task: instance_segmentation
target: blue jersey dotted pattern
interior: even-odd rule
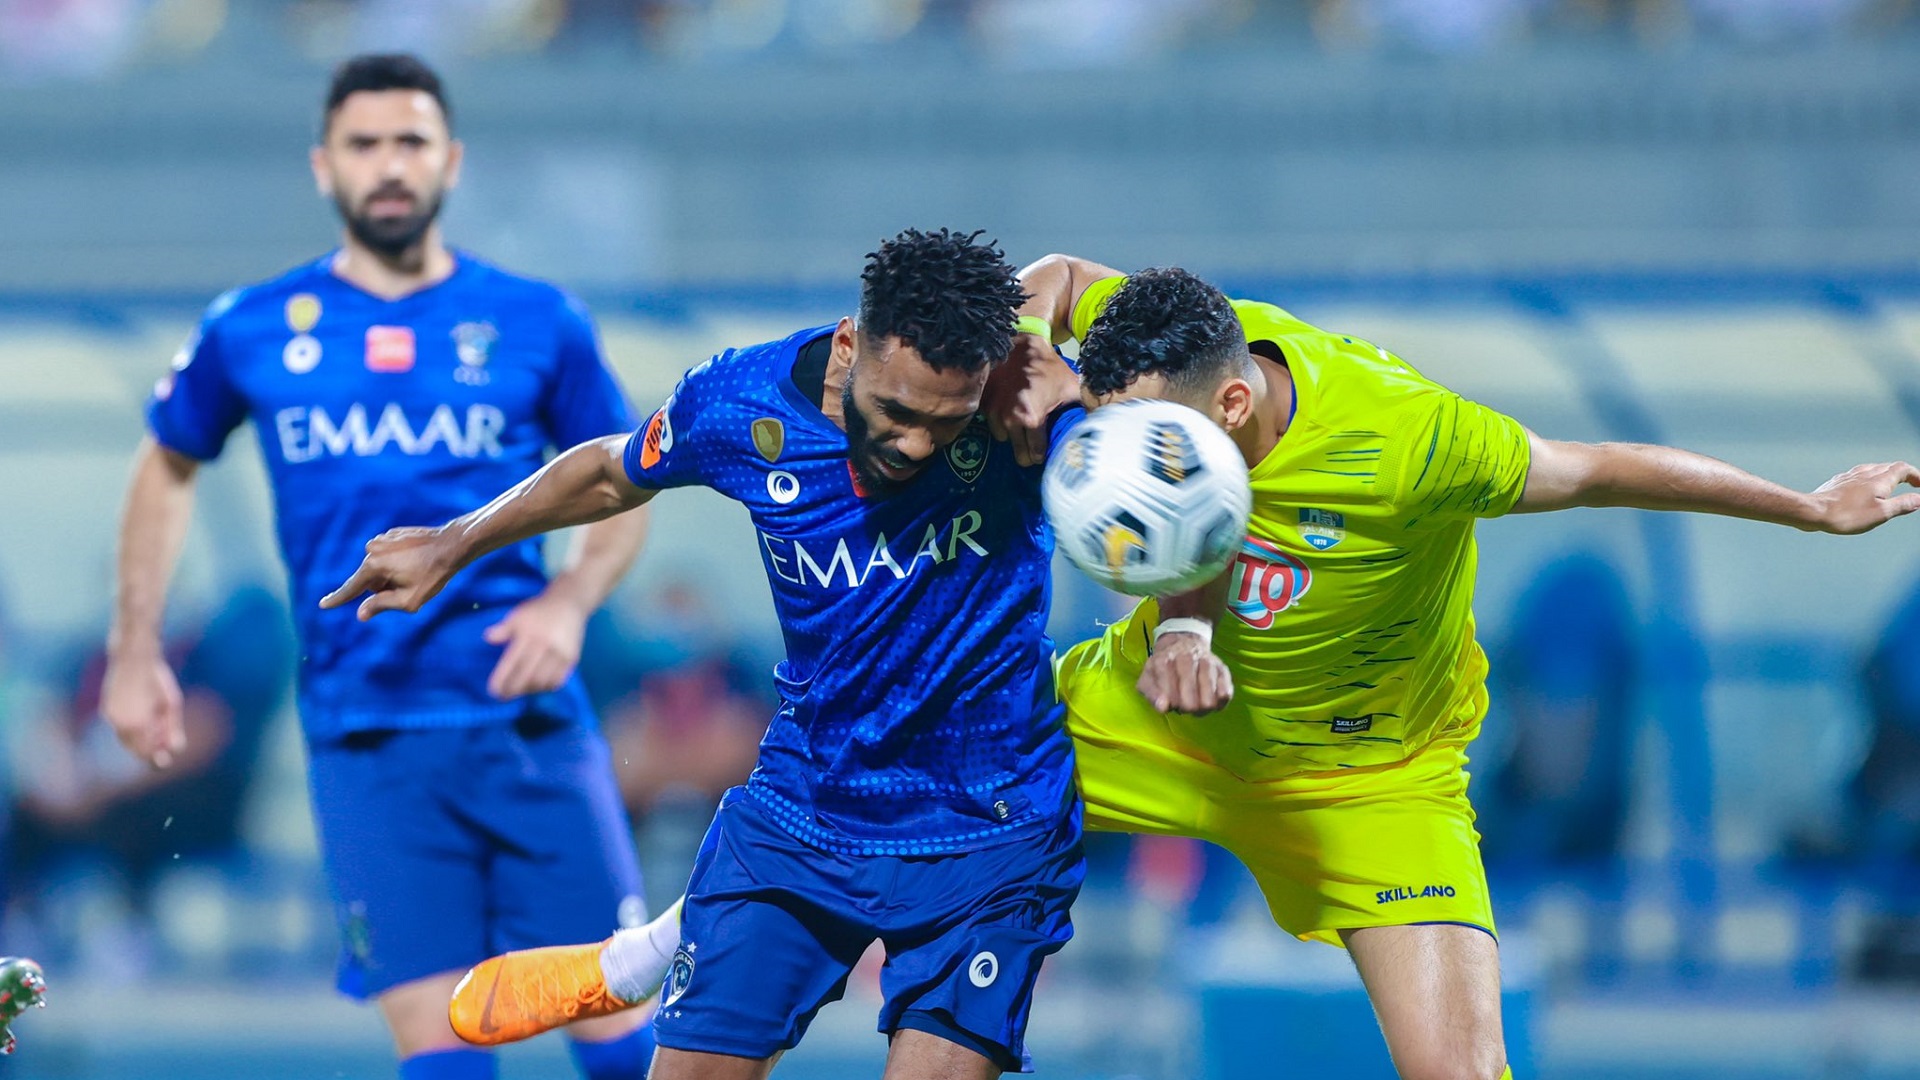
[[[265,457],[302,649],[299,708],[309,737],[322,738],[357,730],[450,727],[502,722],[531,713],[587,722],[591,711],[577,678],[551,693],[501,703],[488,695],[484,684],[502,649],[484,642],[483,630],[546,586],[540,545],[532,540],[491,554],[473,564],[416,615],[357,621],[352,607],[321,612],[316,602],[357,568],[367,540],[392,526],[439,524],[484,503],[541,467],[550,449],[632,429],[634,416],[603,361],[591,322],[579,303],[549,284],[518,277],[462,253],[450,278],[396,301],[374,297],[331,273],[332,254],[269,282],[228,293],[214,303],[148,403],[148,425],[159,443],[195,459],[214,459],[235,427],[251,419]]]
[[[1071,807],[1071,757],[1052,686],[1051,642],[1045,634],[1052,539],[1041,510],[1038,467],[1020,468],[979,422],[894,497],[865,499],[853,489],[846,435],[794,386],[792,371],[799,348],[833,330],[822,326],[773,343],[725,352],[687,373],[670,399],[628,443],[627,474],[642,488],[706,485],[744,504],[751,512],[788,652],[774,674],[782,703],[771,723],[747,789],[776,824],[819,849],[854,854],[911,855],[971,851],[1055,825]]]

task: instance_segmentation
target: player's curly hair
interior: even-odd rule
[[[863,335],[873,342],[891,336],[914,348],[932,368],[976,372],[1005,358],[1011,349],[1014,315],[1027,296],[1014,270],[994,241],[980,241],[983,231],[962,234],[944,228],[931,233],[908,228],[869,253],[863,273],[858,320]]]
[[[1177,393],[1208,393],[1226,377],[1249,375],[1250,355],[1242,327],[1227,297],[1207,282],[1180,268],[1151,268],[1134,274],[1117,290],[1082,342],[1079,360],[1083,387],[1099,396],[1123,390],[1144,374],[1160,373]]]
[[[326,97],[322,118],[321,131],[324,138],[334,116],[349,95],[359,92],[378,92],[394,90],[413,90],[427,93],[438,104],[450,132],[452,128],[452,114],[441,79],[431,67],[413,54],[360,54],[345,60],[335,68]]]

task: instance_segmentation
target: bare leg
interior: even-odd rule
[[[1002,1072],[996,1064],[972,1050],[927,1032],[905,1028],[897,1032],[892,1038],[883,1080],[995,1080]]]
[[[1501,1012],[1498,946],[1492,937],[1479,929],[1456,925],[1413,925],[1341,932],[1366,987],[1401,1080],[1496,1080],[1506,1068]]]
[[[778,1054],[762,1059],[756,1059],[719,1054],[677,1050],[662,1046],[657,1048],[648,1080],[765,1080],[778,1060]]]
[[[653,1013],[650,1006],[625,1010],[611,1015],[581,1020],[567,1026],[565,1030],[569,1037],[586,1042],[608,1042],[618,1039],[643,1026]]]
[[[456,1035],[448,1019],[448,1004],[454,988],[465,972],[452,971],[441,973],[396,986],[378,996],[377,1002],[393,1036],[398,1056],[402,1060],[422,1054],[454,1049],[473,1049]]]

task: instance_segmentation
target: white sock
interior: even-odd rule
[[[644,927],[619,930],[600,952],[600,964],[607,987],[617,998],[635,1004],[655,996],[661,988],[679,943],[681,931],[681,900],[676,900],[666,911]]]

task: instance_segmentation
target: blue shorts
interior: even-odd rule
[[[624,925],[644,924],[645,910],[630,828],[615,787],[607,745],[596,729],[537,717],[511,723],[444,729],[362,732],[309,745],[309,773],[315,814],[344,940],[338,987],[351,997],[366,998],[422,977],[464,969],[505,950],[596,941]]]
[[[660,1046],[760,1059],[797,1045],[818,1009],[843,995],[849,972],[873,940],[886,946],[879,1030],[890,1035],[901,1029],[930,1031],[989,1056],[1004,1070],[1029,1071],[1023,1038],[1041,961],[1072,937],[1069,909],[1085,877],[1077,803],[1056,828],[978,851],[954,855],[901,857],[830,854],[809,846],[774,825],[744,788],[735,788],[726,797],[696,859],[683,911],[682,941],[664,986],[654,1028]]]

